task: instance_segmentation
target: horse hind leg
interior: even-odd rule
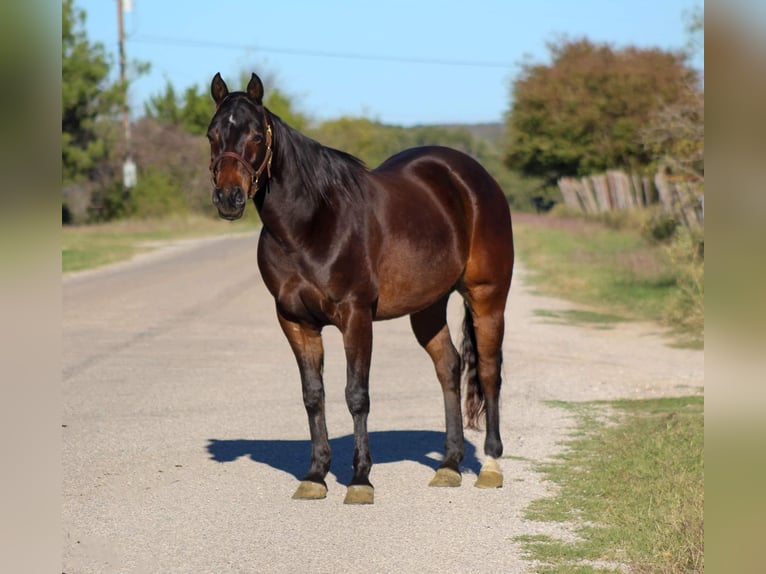
[[[429,307],[410,316],[411,326],[418,342],[427,352],[433,361],[438,379],[443,390],[446,426],[445,453],[443,461],[428,486],[459,487],[462,481],[459,467],[464,455],[464,442],[460,401],[460,357],[452,342],[446,320],[446,313],[448,296],[445,297]]]
[[[484,286],[465,292],[466,306],[463,349],[464,359],[468,364],[466,403],[466,413],[469,427],[477,428],[480,415],[485,414],[486,428],[484,448],[485,460],[475,484],[478,488],[500,488],[503,483],[503,474],[496,460],[502,456],[503,446],[499,429],[499,402],[501,385],[502,345],[504,333],[504,312],[507,290]]]

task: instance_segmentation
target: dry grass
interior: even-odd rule
[[[69,272],[93,268],[128,259],[138,253],[150,250],[147,242],[243,232],[254,229],[258,224],[257,217],[252,216],[256,211],[251,209],[251,215],[241,221],[231,222],[195,215],[178,216],[159,219],[131,219],[84,226],[65,226],[62,230],[62,272]]]
[[[691,255],[691,242],[675,243],[670,247],[647,241],[638,228],[616,229],[578,218],[519,214],[514,214],[514,230],[518,256],[532,272],[530,278],[533,284],[544,292],[590,306],[597,310],[639,320],[652,320],[676,330],[682,345],[699,347],[703,345],[704,277],[704,262]]]

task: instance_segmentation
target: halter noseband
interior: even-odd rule
[[[211,172],[215,186],[216,171],[219,164],[224,158],[232,158],[238,161],[248,173],[251,178],[250,187],[247,192],[248,198],[251,197],[250,192],[254,185],[256,193],[259,187],[259,179],[265,170],[267,174],[267,178],[271,178],[271,164],[273,155],[272,144],[272,129],[267,119],[264,110],[264,122],[266,126],[266,151],[263,159],[258,169],[254,170],[251,164],[241,155],[235,152],[225,151],[220,153],[211,164]]]

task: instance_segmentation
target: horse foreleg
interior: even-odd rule
[[[304,404],[307,412],[311,441],[311,466],[293,496],[294,499],[321,499],[326,497],[327,489],[325,478],[330,468],[331,454],[325,418],[324,389],[322,376],[324,351],[320,331],[291,321],[278,312],[279,322],[288,340],[296,358],[300,374]]]
[[[345,498],[344,504],[372,504],[374,500],[374,491],[369,479],[372,464],[370,452],[367,425],[370,404],[369,397],[369,376],[372,348],[372,314],[368,311],[351,308],[344,315],[341,327],[347,363],[347,381],[345,393],[348,408],[352,416],[354,429],[354,450],[353,465],[354,473]]]

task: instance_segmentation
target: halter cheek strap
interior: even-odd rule
[[[265,170],[268,178],[271,178],[271,165],[273,154],[272,143],[273,139],[271,126],[267,121],[265,111],[264,114],[264,122],[267,126],[266,133],[266,151],[262,161],[257,170],[241,155],[235,152],[225,151],[219,154],[211,164],[210,168],[215,186],[215,177],[218,166],[223,159],[228,158],[232,158],[238,161],[251,177],[250,187],[248,190],[248,198],[255,194],[259,188],[259,180]],[[255,190],[251,196],[250,192],[254,187]]]

